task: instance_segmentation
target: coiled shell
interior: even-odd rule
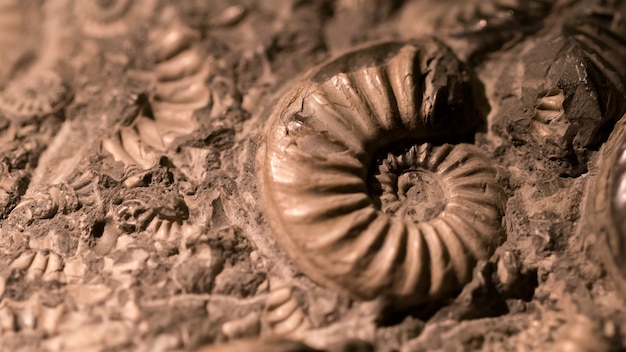
[[[467,0],[463,1],[443,0],[413,1],[406,6],[400,21],[401,25],[400,32],[423,35],[434,35],[446,38],[446,42],[463,51],[469,47],[471,51],[477,52],[495,50],[507,41],[518,39],[523,35],[532,33],[540,29],[543,19],[548,16],[556,0]]]
[[[155,85],[149,99],[153,117],[143,115],[136,118],[130,126],[123,126],[110,138],[103,140],[103,146],[116,160],[121,161],[127,166],[137,167],[146,170],[155,165],[160,156],[164,155],[175,138],[195,131],[197,124],[194,117],[194,111],[209,105],[211,96],[206,82],[209,72],[208,61],[203,57],[198,45],[198,33],[172,18],[166,28],[157,32],[154,38],[153,48],[157,59],[155,71]]]
[[[157,35],[156,43],[158,43],[157,55],[158,59],[156,69],[157,83],[151,99],[154,115],[157,120],[167,120],[170,114],[180,111],[193,111],[208,105],[210,101],[210,93],[205,82],[209,73],[208,63],[197,46],[198,34],[177,21],[173,21],[168,28]]]
[[[469,126],[475,126],[477,117],[473,110],[468,74],[446,48],[436,41],[426,39],[418,42],[377,44],[349,53],[314,70],[280,101],[270,116],[264,142],[259,151],[257,169],[268,221],[278,240],[304,272],[318,282],[361,299],[370,299],[380,295],[392,296],[399,305],[421,303],[444,295],[466,283],[476,260],[487,258],[501,238],[500,220],[503,210],[505,197],[488,162],[476,149],[466,145],[436,147],[425,145],[411,149],[408,155],[391,160],[385,167],[405,171],[427,171],[439,178],[448,201],[435,219],[417,223],[381,210],[381,195],[372,195],[368,185],[368,172],[376,152],[402,140],[426,141],[454,136]],[[393,183],[389,176],[379,175],[378,180],[383,191]]]
[[[151,16],[156,5],[156,0],[113,0],[109,1],[93,0],[82,0],[80,1],[74,1],[74,14],[81,24],[81,28],[84,34],[90,37],[97,38],[106,38],[119,37],[127,34],[136,24],[143,23]]]
[[[292,291],[291,287],[282,287],[272,291],[269,295],[266,304],[264,319],[270,327],[272,331],[275,335],[297,339],[302,338],[310,326],[309,322]]]
[[[13,120],[19,121],[23,121],[52,114],[63,108],[69,101],[72,97],[69,89],[60,76],[54,70],[34,68],[22,76],[11,82],[0,94],[0,111],[6,116]]]

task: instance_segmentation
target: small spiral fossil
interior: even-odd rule
[[[182,197],[176,193],[172,192],[152,192],[139,188],[135,188],[127,191],[124,195],[124,201],[115,208],[114,213],[114,220],[118,227],[124,231],[129,232],[141,231],[146,230],[150,225],[155,226],[154,222],[158,220],[173,222],[185,220],[189,217],[189,211]],[[159,221],[156,230],[161,227],[161,222]]]
[[[392,296],[399,305],[422,303],[446,294],[467,282],[475,261],[488,257],[502,237],[501,225],[505,196],[495,180],[495,174],[488,161],[473,147],[465,145],[435,147],[427,143],[413,148],[404,156],[391,157],[381,165],[372,190],[368,185],[368,172],[375,162],[375,154],[396,143],[405,140],[424,142],[453,137],[474,126],[479,116],[474,110],[470,75],[447,49],[436,40],[426,39],[418,42],[375,44],[347,54],[316,69],[284,96],[271,114],[257,160],[257,168],[267,219],[277,239],[304,272],[318,282],[361,299],[370,299],[380,295]],[[430,212],[410,205],[410,199],[420,199],[414,193],[422,187],[420,177],[428,178],[433,189],[439,188],[441,199],[432,198],[434,205]],[[404,209],[396,202],[408,202]]]
[[[24,75],[10,82],[8,86],[0,93],[0,111],[6,116],[13,120],[19,121],[23,121],[52,114],[58,111],[64,107],[72,97],[70,90],[59,75],[55,71],[44,68],[33,68]]]
[[[209,73],[209,67],[207,62],[197,46],[198,34],[194,31],[177,21],[172,21],[168,28],[158,33],[156,41],[157,45],[156,87],[151,99],[152,108],[156,121],[166,121],[177,122],[181,128],[180,124],[189,122],[190,117],[186,117],[181,120],[177,113],[186,112],[185,116],[190,115],[195,110],[207,106],[210,102],[210,93],[205,82]]]
[[[156,0],[87,0],[83,1],[74,1],[74,11],[75,17],[79,20],[83,33],[88,36],[95,38],[106,38],[119,37],[126,34],[135,26],[146,21],[152,14],[156,4]]]
[[[156,30],[153,46],[157,59],[155,71],[156,82],[149,98],[152,116],[139,115],[129,126],[121,126],[113,136],[103,141],[103,146],[117,160],[121,161],[127,166],[136,166],[145,170],[155,165],[158,159],[167,152],[168,148],[177,137],[191,133],[198,127],[194,117],[194,111],[210,104],[211,96],[205,81],[209,73],[208,61],[203,57],[198,46],[198,33],[185,26],[177,20],[172,19],[165,29]]]

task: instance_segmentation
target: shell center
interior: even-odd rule
[[[399,217],[417,223],[431,220],[440,214],[446,207],[447,199],[438,174],[421,168],[414,168],[407,170],[391,170],[384,181],[377,177],[377,181],[381,182],[378,194],[374,194],[375,201],[379,206],[381,211],[393,217]]]

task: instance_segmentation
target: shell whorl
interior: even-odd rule
[[[626,118],[622,117],[611,134],[601,151],[602,158],[596,186],[595,208],[596,230],[603,236],[600,245],[601,255],[607,270],[626,298],[626,223],[624,215],[626,210]]]
[[[56,113],[64,107],[72,97],[71,91],[56,71],[44,68],[34,68],[23,76],[10,82],[6,89],[0,92],[0,111],[6,116],[13,120],[22,121],[44,116]]]
[[[314,70],[280,101],[270,116],[264,142],[259,152],[257,169],[268,221],[278,240],[302,270],[316,281],[360,299],[369,299],[382,295],[394,297],[399,304],[418,304],[441,296],[467,282],[476,261],[488,257],[501,238],[500,220],[503,212],[505,195],[495,181],[495,174],[488,162],[475,148],[467,145],[433,147],[429,143],[410,149],[406,156],[389,159],[376,177],[382,190],[394,181],[384,171],[424,171],[439,179],[448,202],[437,216],[427,221],[416,222],[383,211],[379,203],[383,199],[368,187],[368,171],[378,151],[397,142],[408,140],[424,142],[454,136],[465,128],[475,126],[468,74],[450,52],[437,41],[427,39],[419,42],[378,44],[349,53]]]
[[[95,38],[106,38],[119,37],[125,35],[135,26],[144,22],[151,15],[156,5],[156,0],[116,0],[110,1],[88,0],[74,1],[74,12],[76,17],[80,22],[83,33],[87,36]]]

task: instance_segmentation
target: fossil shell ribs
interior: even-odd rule
[[[74,12],[76,17],[82,25],[82,30],[85,35],[96,38],[109,38],[122,36],[126,34],[135,26],[144,22],[151,16],[156,4],[156,0],[113,0],[109,1],[93,0],[74,1]]]
[[[43,68],[35,68],[23,76],[11,82],[6,89],[0,92],[0,111],[6,116],[14,120],[21,121],[37,117],[41,117],[52,114],[62,109],[68,103],[72,96],[71,92],[65,83],[55,71]]]
[[[209,74],[209,66],[198,45],[198,33],[175,20],[164,30],[157,34],[158,47],[157,52],[158,60],[156,68],[156,76],[157,80],[154,93],[150,96],[156,120],[170,120],[175,118],[167,116],[174,115],[178,112],[190,112],[207,106],[210,102],[210,93],[205,82]]]
[[[597,232],[602,234],[601,241],[599,245],[600,255],[603,260],[607,270],[626,299],[626,220],[625,216],[626,212],[626,118],[622,117],[601,150],[602,156],[596,189],[594,218]]]
[[[302,82],[278,104],[270,118],[264,146],[260,149],[258,170],[268,220],[278,239],[302,270],[320,283],[348,293],[357,298],[368,299],[381,295],[389,295],[406,304],[417,304],[440,296],[467,283],[476,260],[487,258],[501,238],[500,221],[505,198],[486,159],[474,147],[467,145],[433,147],[430,143],[414,147],[402,156],[391,156],[380,165],[378,174],[371,180],[367,175],[375,153],[393,143],[407,139],[426,141],[431,138],[449,135],[472,123],[461,111],[467,111],[467,106],[448,106],[468,90],[458,88],[466,83],[461,66],[452,66],[450,53],[435,41],[426,41],[407,44],[384,44],[366,48],[324,65]],[[445,202],[423,218],[406,207],[406,213],[394,204],[394,196],[404,202],[417,200],[421,175],[442,195]],[[442,71],[440,65],[446,65],[446,79],[435,74]],[[367,183],[379,184],[371,190]]]

